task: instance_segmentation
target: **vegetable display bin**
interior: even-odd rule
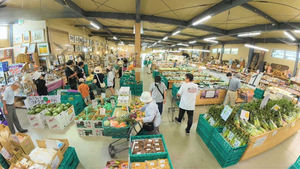
[[[196,130],[196,131],[206,145],[208,145],[212,138],[213,133],[214,133],[221,130],[221,128],[215,128],[209,124],[209,123],[203,116],[205,115],[201,114],[199,116],[198,124]]]
[[[299,156],[295,163],[291,166],[290,165],[289,169],[300,169],[300,156]]]
[[[10,166],[9,165],[2,155],[0,153],[0,166],[1,166],[5,169],[9,169]]]
[[[130,146],[133,140],[154,139],[157,138],[163,139],[162,140],[164,147],[165,152],[156,153],[138,154],[132,154],[131,147],[131,145],[129,149],[129,154],[130,162],[143,162],[149,160],[166,159],[168,158],[171,169],[173,169],[173,168],[168,152],[164,138],[162,134],[158,134],[160,135],[151,135],[135,136],[131,136],[130,139],[130,144],[129,142]]]
[[[69,147],[64,154],[64,156],[63,160],[58,168],[59,169],[76,169],[79,163],[79,160],[76,152],[74,147]]]
[[[247,147],[247,145],[242,146],[238,147],[235,148],[231,146],[217,130],[211,130],[214,132],[210,141],[207,146],[218,162],[222,168],[226,168],[227,167],[235,164],[239,162]]]
[[[104,118],[102,124],[103,132],[103,136],[111,136],[113,138],[127,138],[129,135],[129,131],[130,127],[128,124],[127,127],[123,127],[119,128],[107,126],[104,125],[104,121],[108,120],[106,119],[108,118]]]

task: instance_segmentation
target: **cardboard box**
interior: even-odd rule
[[[20,133],[16,133],[16,134],[11,136],[12,140],[13,143],[17,146],[21,148],[25,154],[29,155],[30,153],[35,147],[31,138],[29,135]]]
[[[60,151],[58,151],[51,149],[41,148],[37,148],[33,150],[30,155],[30,159],[34,162],[39,164],[43,164],[41,161],[36,161],[38,156],[38,159],[42,159],[40,158],[44,157],[41,153],[39,154],[36,152],[47,151],[56,151],[56,152],[52,157],[49,164],[45,164],[43,165],[45,165],[49,168],[53,169],[57,169],[62,161],[63,160],[63,156]]]
[[[81,128],[79,128],[77,129],[80,136],[95,136],[94,131],[93,129]]]
[[[3,138],[8,138],[11,134],[11,132],[8,126],[7,126],[0,124],[0,137]]]
[[[47,125],[49,128],[50,129],[64,129],[65,127],[65,116],[63,112],[55,116],[45,116],[46,121]]]
[[[71,106],[69,109],[64,112],[64,120],[65,122],[64,121],[65,126],[67,126],[75,119],[75,115],[74,106]]]
[[[94,115],[90,115],[89,118],[90,119],[92,120],[82,120],[81,121],[80,117],[76,117],[75,120],[76,126],[79,130],[79,128],[89,129],[93,129],[93,119],[92,121]]]
[[[103,136],[103,129],[101,129],[95,128],[94,131],[94,136]]]
[[[30,124],[33,128],[45,128],[46,122],[45,123],[45,118],[44,114],[45,114],[47,110],[44,110],[38,114],[33,115],[29,114],[27,114],[27,117]]]
[[[51,148],[56,147],[56,141],[62,142],[63,144],[63,146],[62,146],[57,150],[61,152],[61,154],[64,154],[67,149],[68,149],[69,145],[68,139],[47,139],[45,140],[36,140],[38,147],[43,148]]]

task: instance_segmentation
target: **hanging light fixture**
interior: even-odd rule
[[[243,46],[250,48],[257,49],[255,50],[260,50],[268,52],[269,50],[265,48],[260,47],[248,44],[246,44]]]
[[[205,21],[209,20],[211,17],[211,15],[209,15],[207,16],[202,18],[192,23],[193,26],[195,26],[199,24],[204,22]]]

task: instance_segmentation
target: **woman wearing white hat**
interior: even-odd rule
[[[143,123],[143,130],[145,130],[149,132],[149,134],[159,134],[159,127],[161,123],[161,118],[159,110],[157,105],[155,101],[152,97],[149,91],[144,91],[141,96],[140,99],[146,105],[140,110],[143,112],[145,112],[145,117],[143,118],[137,118],[137,121],[142,121]]]
[[[97,86],[99,90],[97,92],[98,95],[102,95],[105,96],[105,84],[104,80],[105,76],[104,75],[101,67],[99,66],[95,68],[94,71],[94,76],[93,80],[94,78],[93,83]]]

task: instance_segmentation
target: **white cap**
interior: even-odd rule
[[[150,92],[146,91],[144,91],[141,96],[140,99],[142,102],[147,103],[151,102],[153,99],[151,96]]]

